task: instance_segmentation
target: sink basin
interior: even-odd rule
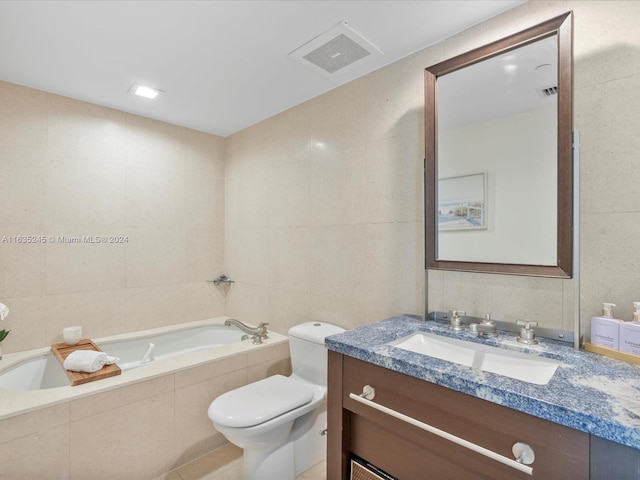
[[[519,352],[511,351],[500,348],[427,333],[416,333],[389,343],[389,345],[409,351],[451,362],[472,368],[501,375],[539,385],[545,385],[550,381],[561,362],[556,360]]]

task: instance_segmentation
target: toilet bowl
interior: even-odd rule
[[[220,395],[209,406],[208,415],[216,429],[232,443],[243,449],[242,480],[294,480],[296,476],[326,458],[326,439],[324,432],[326,425],[327,353],[324,343],[325,336],[341,333],[345,330],[332,324],[317,322],[308,322],[292,327],[289,331],[289,345],[293,372],[291,376],[275,375]]]

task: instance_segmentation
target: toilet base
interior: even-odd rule
[[[301,474],[318,463],[326,459],[326,434],[324,433],[327,423],[326,403],[322,407],[312,412],[297,420],[293,428],[291,435],[293,437],[294,449],[295,468],[296,476]]]
[[[292,442],[286,442],[275,450],[267,449],[254,449],[244,450],[242,468],[242,480],[295,480],[294,453],[294,446]]]

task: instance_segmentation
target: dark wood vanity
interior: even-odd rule
[[[356,455],[392,476],[402,480],[532,479],[555,480],[630,480],[640,478],[640,452],[636,450],[521,412],[341,354],[329,351],[329,366],[327,479],[350,479],[350,458]],[[350,394],[360,395],[367,384],[375,389],[375,403],[476,445],[503,458],[513,459],[512,446],[519,441],[530,446],[536,451],[530,474],[422,429],[352,398]]]

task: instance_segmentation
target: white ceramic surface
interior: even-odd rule
[[[484,371],[501,375],[539,385],[545,385],[550,381],[561,362],[556,360],[504,349],[441,336],[424,333],[417,333],[390,343],[388,345]]]

